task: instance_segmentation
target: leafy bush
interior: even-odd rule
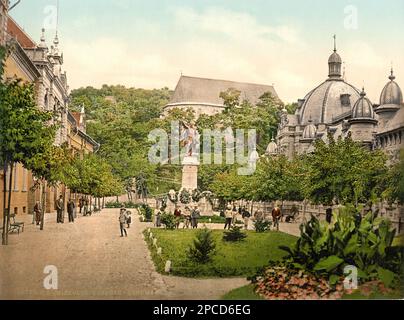
[[[183,189],[180,194],[180,202],[183,204],[189,204],[191,201],[191,195],[188,190],[184,189]]]
[[[268,231],[269,231],[272,225],[272,222],[268,221],[264,219],[257,219],[254,223],[254,227],[256,232],[261,233]]]
[[[230,230],[224,232],[223,236],[223,240],[229,242],[234,242],[243,241],[247,236],[247,234],[241,231],[242,229],[242,227],[236,226],[232,226]]]
[[[161,215],[161,223],[164,224],[166,229],[170,230],[174,230],[176,227],[176,218],[174,215],[170,214],[167,214],[165,213]]]
[[[140,212],[144,219],[142,220],[145,222],[150,222],[152,221],[153,211],[151,207],[147,204],[142,204],[140,208]]]
[[[199,231],[196,237],[193,242],[193,245],[189,248],[188,257],[192,260],[196,262],[204,264],[212,260],[212,256],[215,252],[216,244],[213,238],[212,231],[206,228],[200,231]]]
[[[130,202],[110,202],[106,203],[105,207],[108,208],[121,208],[123,206],[128,209],[138,208],[139,206],[139,205],[129,201]]]
[[[391,230],[391,226],[388,220],[376,217],[371,212],[362,219],[357,219],[357,212],[346,207],[334,216],[334,223],[330,224],[313,217],[307,223],[300,226],[301,235],[294,248],[284,247],[279,248],[288,252],[288,260],[297,268],[312,272],[317,275],[328,277],[331,284],[336,283],[339,277],[343,275],[344,266],[353,265],[358,268],[358,279],[362,282],[379,279],[387,286],[392,286],[399,279],[399,275],[403,274],[404,248],[392,246],[395,230]]]

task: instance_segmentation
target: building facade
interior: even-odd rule
[[[336,138],[351,135],[353,139],[372,149],[379,148],[388,153],[391,162],[398,160],[400,150],[404,145],[404,109],[402,92],[399,86],[395,81],[395,77],[392,69],[388,82],[381,92],[379,103],[375,104],[368,99],[364,88],[360,90],[344,80],[342,73],[342,60],[335,47],[328,61],[328,78],[322,83],[309,92],[304,98],[298,101],[298,108],[295,114],[291,115],[284,109],[282,113],[276,141],[272,141],[268,146],[267,151],[268,155],[285,154],[290,158],[297,154],[314,151],[314,141],[321,139],[327,141],[329,133]]]
[[[201,115],[213,115],[222,112],[225,108],[223,99],[219,97],[221,93],[231,89],[239,91],[241,100],[247,100],[255,105],[263,94],[269,92],[276,98],[279,99],[279,98],[273,86],[237,82],[231,81],[211,79],[193,77],[185,76],[181,76],[169,104],[165,106],[164,111],[167,112],[175,108],[184,109],[190,109],[194,110],[197,119]]]
[[[55,140],[55,145],[59,146],[66,144],[71,147],[73,153],[90,153],[99,147],[97,143],[85,133],[85,117],[84,110],[78,116],[69,111],[69,90],[66,72],[62,72],[63,56],[59,49],[59,41],[57,33],[49,48],[46,42],[44,29],[38,45],[11,17],[7,16],[5,32],[5,40],[11,47],[11,53],[5,64],[5,79],[19,78],[25,82],[34,84],[36,93],[37,105],[40,109],[53,112],[59,127]],[[16,164],[13,173],[12,190],[13,194],[11,207],[13,212],[17,214],[32,213],[36,201],[41,199],[40,190],[32,190],[35,182],[31,173],[23,168],[21,164]],[[53,212],[55,208],[55,201],[64,188],[58,187],[51,187],[46,190],[46,202],[45,206],[46,212]],[[0,170],[0,188],[4,193],[3,184],[4,174]],[[0,209],[2,205],[3,197],[0,197]]]

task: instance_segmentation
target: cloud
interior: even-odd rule
[[[284,25],[273,26],[266,24],[261,24],[252,16],[246,13],[231,11],[216,7],[211,7],[199,13],[190,8],[178,8],[173,11],[176,23],[182,28],[191,29],[213,33],[219,33],[238,40],[245,40],[249,41],[258,39],[279,41],[296,44],[300,42],[297,36],[298,33],[296,29],[290,26]]]
[[[305,96],[308,92],[327,78],[328,74],[327,60],[332,48],[328,48],[329,43],[309,43],[310,35],[302,34],[303,30],[293,25],[278,25],[259,22],[255,17],[243,12],[229,11],[215,6],[199,11],[187,8],[175,8],[171,10],[172,21],[168,26],[163,26],[157,21],[137,22],[132,26],[133,33],[143,30],[143,36],[134,36],[129,40],[123,35],[105,35],[88,41],[73,36],[63,41],[65,64],[70,86],[74,88],[87,85],[100,86],[104,84],[122,84],[128,86],[155,88],[167,86],[174,89],[181,71],[186,75],[274,85],[281,98],[286,102],[292,102]],[[385,52],[384,48],[373,47],[365,41],[352,40],[352,43],[345,43],[345,48],[341,48],[339,52],[347,65],[348,80],[359,88],[365,79],[368,96],[375,102],[383,86],[387,81],[386,65],[390,63],[390,57],[384,58]],[[398,63],[401,52],[395,52],[393,57]]]

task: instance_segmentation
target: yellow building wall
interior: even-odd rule
[[[32,212],[33,208],[30,208],[28,202],[32,178],[31,173],[23,168],[22,164],[17,164],[13,172],[12,188],[11,189],[12,194],[11,203],[11,213],[15,213],[18,215],[25,214]],[[30,78],[18,65],[12,55],[6,60],[4,77],[5,79],[18,78],[26,82],[30,82]],[[2,212],[4,202],[3,198],[4,192],[4,174],[2,169],[0,169],[0,188],[1,192],[0,201],[0,212]],[[8,192],[6,194],[8,200]],[[7,199],[6,204],[9,203]],[[6,190],[8,191],[8,185]]]

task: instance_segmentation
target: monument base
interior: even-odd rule
[[[198,188],[198,182],[197,184],[198,174],[199,159],[195,156],[185,156],[182,162],[183,167],[182,174],[182,186],[181,190],[186,189],[191,192],[196,189]]]
[[[185,165],[184,167],[183,165],[182,176],[182,189],[186,189],[190,191],[191,192],[196,189],[198,188],[197,178],[198,172],[198,166],[194,165]]]

